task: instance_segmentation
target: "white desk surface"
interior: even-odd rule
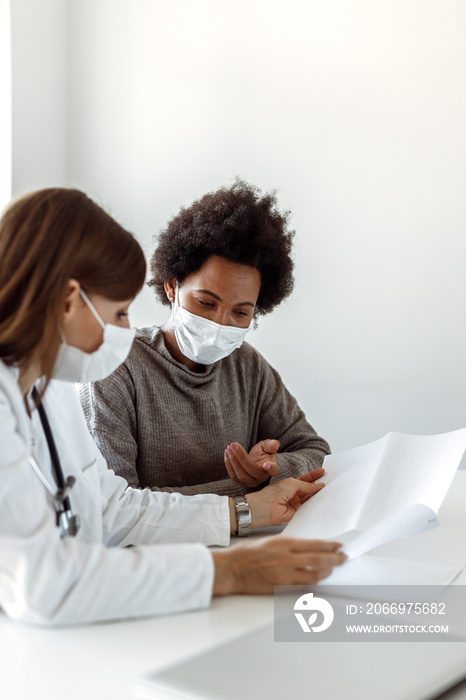
[[[53,700],[96,699],[128,700],[133,697],[133,686],[141,674],[184,659],[256,628],[273,620],[273,596],[236,596],[222,599],[214,599],[210,609],[171,616],[57,629],[34,628],[13,623],[0,613],[0,697],[5,700]],[[451,528],[459,556],[466,560],[466,471],[458,471],[439,513],[441,528]],[[405,555],[407,546],[425,548],[438,530],[431,530],[398,542]],[[466,584],[466,570],[463,570],[456,582]],[[398,543],[390,543],[387,547],[395,554]]]

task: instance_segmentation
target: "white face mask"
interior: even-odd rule
[[[62,333],[62,340],[52,374],[54,379],[78,383],[85,383],[99,380],[108,376],[121,364],[126,360],[132,345],[136,329],[129,329],[110,324],[105,324],[84,291],[80,289],[80,294],[104,330],[103,342],[97,350],[91,353],[87,353],[81,349],[68,345]]]
[[[195,362],[202,364],[212,364],[229,355],[243,343],[246,333],[250,330],[250,326],[246,328],[240,328],[232,326],[224,326],[194,314],[182,307],[180,303],[177,284],[175,295],[175,301],[172,306],[172,320],[170,326],[175,332],[176,341],[183,355]]]

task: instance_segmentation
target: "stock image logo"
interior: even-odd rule
[[[333,621],[334,617],[334,610],[329,602],[321,598],[317,597],[312,593],[308,593],[299,597],[294,606],[295,616],[301,628],[305,633],[316,632],[321,632],[329,628]],[[323,615],[323,620],[317,625],[315,625],[319,617],[319,612]],[[311,613],[307,620],[302,612]]]
[[[346,586],[340,585],[321,590],[307,590],[299,586],[276,586],[274,598],[274,640],[278,642],[291,642],[318,643],[336,641],[369,642],[414,642],[466,642],[466,585],[450,586],[446,592],[442,585],[404,586],[377,585],[371,586]]]

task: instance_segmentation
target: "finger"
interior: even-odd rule
[[[316,468],[305,474],[298,477],[299,480],[307,482],[311,482],[316,480],[317,479],[322,477],[325,473],[325,469],[323,468]]]
[[[226,448],[226,451],[230,460],[230,464],[236,469],[234,470],[240,469],[251,477],[255,479],[265,480],[268,476],[261,465],[257,465],[249,456],[247,452],[237,443],[233,443]]]
[[[295,495],[299,496],[301,499],[309,495],[313,495],[325,487],[325,484],[321,482],[307,482],[300,480],[296,479],[297,485]]]
[[[323,569],[308,571],[297,571],[294,577],[295,581],[295,585],[313,585],[321,580],[330,576],[333,570],[333,567],[329,567]]]
[[[224,459],[227,470],[230,478],[238,480],[245,485],[251,487],[257,485],[257,479],[255,479],[246,471],[243,468],[239,461],[234,459],[229,452],[227,447],[224,454]],[[266,478],[264,471],[264,478]]]
[[[280,536],[280,541],[290,549],[290,551],[297,552],[335,552],[343,546],[341,543],[333,541],[303,539]]]
[[[298,493],[289,501],[290,505],[293,505],[293,508],[297,503],[296,509],[303,505],[306,502],[312,498],[317,492],[323,488],[323,484],[318,490],[313,493],[303,495]]]
[[[232,479],[236,477],[234,470],[231,465],[227,454],[227,451],[225,449],[224,454],[224,463],[227,470],[228,476]]]
[[[272,477],[277,476],[280,472],[280,468],[277,463],[268,462],[263,465],[263,469],[267,472],[268,475]]]
[[[321,552],[316,552],[294,553],[294,559],[297,568],[305,570],[317,570],[342,565],[346,560],[346,556],[341,552],[332,552],[325,551]]]
[[[261,441],[260,445],[262,450],[266,454],[275,454],[278,450],[280,446],[280,441],[276,439],[268,439]]]
[[[313,585],[324,578],[328,577],[332,573],[333,569],[332,565],[321,569],[314,569],[310,570],[306,569],[296,569],[284,567],[281,571],[274,576],[274,585]]]
[[[288,503],[290,510],[288,513],[288,518],[282,522],[287,522],[290,520],[294,513],[293,511],[297,511],[303,504],[324,487],[324,484],[306,484],[306,487],[311,487],[310,491],[306,490],[304,493],[298,489],[292,496],[288,496]]]

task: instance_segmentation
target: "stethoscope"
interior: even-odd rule
[[[68,496],[75,483],[75,477],[69,475],[65,481],[58,454],[48,419],[43,404],[38,402],[38,396],[37,391],[34,387],[32,394],[34,400],[37,407],[49,449],[54,475],[58,488],[55,489],[46,478],[32,455],[28,457],[29,462],[37,475],[45,487],[53,497],[56,514],[56,523],[60,530],[61,537],[74,537],[78,533],[81,523],[79,515],[73,515],[69,498]]]

